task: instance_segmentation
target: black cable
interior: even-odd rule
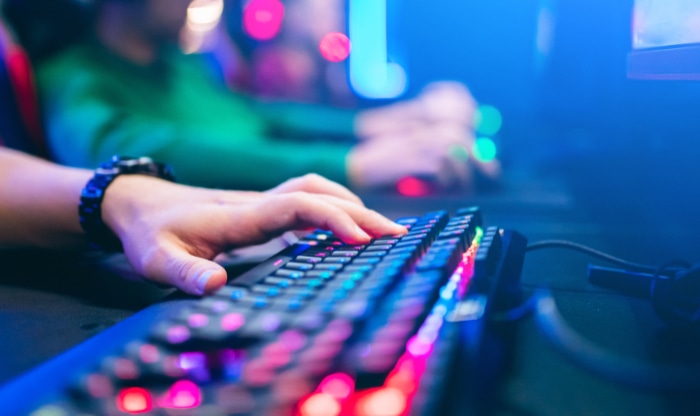
[[[549,248],[563,248],[581,252],[611,263],[640,271],[644,271],[650,273],[656,273],[659,269],[658,267],[629,261],[616,257],[596,249],[577,243],[565,240],[545,240],[535,243],[529,244],[526,250],[529,252]]]
[[[700,365],[651,365],[617,356],[608,352],[587,340],[567,325],[561,316],[550,293],[542,291],[535,294],[526,304],[534,304],[534,313],[537,326],[548,341],[561,353],[570,360],[591,372],[613,381],[633,387],[644,389],[672,391],[695,391],[700,390]]]
[[[700,391],[700,365],[653,365],[615,355],[594,344],[569,327],[560,314],[549,291],[540,290],[518,307],[495,315],[494,319],[500,321],[518,321],[533,314],[538,328],[551,345],[571,361],[588,371],[615,382],[640,389],[674,391]],[[547,240],[531,244],[527,248],[527,252],[548,248],[563,248],[578,251],[608,262],[651,275],[649,295],[653,308],[662,319],[671,325],[696,326],[700,325],[700,298],[697,294],[700,290],[700,265],[693,266],[685,261],[672,261],[658,267],[628,261],[581,244],[564,240]]]
[[[670,325],[697,326],[700,321],[700,305],[697,298],[697,290],[687,286],[687,283],[694,283],[689,281],[689,275],[694,276],[697,281],[697,274],[691,274],[690,272],[696,269],[688,262],[681,260],[675,260],[667,263],[658,268],[651,282],[649,295],[653,309],[661,319]],[[665,279],[661,277],[665,272],[676,266],[683,267],[684,272],[676,273],[670,277]],[[690,299],[692,299],[690,303],[686,302]]]

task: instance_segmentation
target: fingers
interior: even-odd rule
[[[219,265],[211,261],[191,255],[183,247],[171,242],[164,242],[141,258],[142,273],[148,278],[156,282],[168,283],[189,294],[196,295],[201,295],[213,292],[225,285],[227,278],[226,271]]]
[[[347,213],[357,225],[373,237],[379,237],[391,235],[403,234],[407,232],[406,228],[397,224],[375,211],[371,210],[330,197],[323,197],[327,202],[339,208]]]
[[[477,104],[468,89],[462,84],[455,82],[436,82],[429,85],[421,92],[420,99],[424,107],[424,113],[429,119],[437,121],[444,120],[449,120],[457,122],[462,125],[472,127]]]
[[[275,188],[271,189],[268,193],[277,194],[281,194],[295,192],[304,192],[312,194],[322,194],[329,195],[352,202],[359,205],[364,205],[360,198],[345,187],[337,183],[315,174],[309,174],[301,177],[292,179],[285,182]]]
[[[501,165],[499,161],[495,160],[488,162],[482,162],[477,159],[472,157],[470,160],[475,168],[477,170],[481,173],[493,180],[497,180],[501,174]]]
[[[320,196],[299,192],[282,195],[266,201],[260,209],[256,210],[260,222],[261,230],[269,236],[276,235],[291,229],[310,228],[320,228],[332,231],[345,242],[358,244],[368,242],[374,236],[401,234],[406,232],[405,228],[394,223],[377,213],[351,202],[331,196]]]

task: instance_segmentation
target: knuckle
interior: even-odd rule
[[[307,205],[310,201],[311,197],[309,193],[302,191],[296,191],[288,194],[284,195],[283,202],[290,204],[294,206],[303,206]]]
[[[325,179],[319,175],[315,173],[311,173],[304,175],[302,178],[303,184],[311,188],[313,188],[319,186],[323,183]]]
[[[377,217],[381,217],[381,214],[375,210],[373,209],[367,209],[367,214],[368,216]]]

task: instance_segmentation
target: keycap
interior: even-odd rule
[[[305,271],[310,270],[313,268],[313,264],[298,262],[289,262],[283,267],[287,270],[294,270]]]
[[[284,277],[286,277],[292,279],[298,279],[305,276],[305,272],[294,270],[282,269],[280,269],[275,272],[275,276]]]
[[[311,263],[313,264],[321,262],[323,260],[319,257],[317,257],[302,255],[304,256],[298,256],[294,258],[294,262]]]
[[[395,385],[387,377],[420,327],[440,324],[429,314],[437,302],[447,302],[455,294],[458,281],[450,278],[481,223],[479,210],[467,209],[451,219],[443,210],[400,220],[411,229],[407,236],[384,236],[364,245],[346,245],[330,231],[317,230],[255,269],[235,279],[212,296],[196,299],[176,300],[186,306],[164,316],[148,329],[145,338],[116,351],[104,368],[95,365],[86,375],[94,375],[89,384],[81,380],[76,397],[98,397],[88,391],[87,384],[101,395],[106,407],[81,408],[82,414],[101,413],[95,409],[118,412],[115,399],[123,387],[148,388],[154,413],[171,412],[169,400],[178,400],[185,406],[195,395],[199,402],[196,411],[232,414],[293,414],[299,412],[298,400],[311,395],[329,373],[354,375],[357,389]],[[476,275],[491,279],[503,256],[511,255],[502,245],[511,243],[509,233],[503,241],[497,227],[484,230],[481,245],[475,255]],[[180,382],[194,383],[177,396],[174,386]],[[427,385],[417,375],[416,386]],[[407,370],[424,369],[406,364]],[[341,397],[339,401],[344,413],[346,404]],[[426,377],[434,364],[428,362]],[[449,359],[452,351],[443,354]]]
[[[474,275],[476,279],[483,279],[487,278],[493,274],[497,265],[501,255],[502,243],[498,227],[489,227],[484,233],[478,250],[475,257]]]

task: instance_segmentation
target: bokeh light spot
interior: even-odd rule
[[[492,136],[498,133],[502,126],[502,114],[497,108],[489,105],[482,105],[476,110],[474,123],[478,133],[483,135]]]
[[[221,327],[224,331],[231,332],[238,330],[242,326],[243,326],[245,322],[245,318],[242,314],[236,313],[231,313],[224,315],[221,319]]]
[[[397,190],[401,195],[411,197],[421,197],[430,194],[431,189],[429,184],[427,182],[414,177],[406,177],[399,180],[397,184]]]
[[[47,405],[37,410],[30,414],[30,416],[69,416],[68,412],[61,408],[55,405]]]
[[[187,17],[187,27],[196,32],[204,32],[209,31],[216,27],[220,20],[223,12],[224,6],[223,0],[194,0],[188,8]]]
[[[196,408],[201,404],[202,396],[200,389],[196,384],[188,380],[180,380],[171,386],[159,403],[160,406],[165,408],[180,409],[189,409]]]
[[[337,400],[331,395],[323,393],[316,393],[305,399],[300,405],[300,416],[335,416],[339,415],[341,411],[341,407]]]
[[[120,411],[133,414],[144,413],[152,410],[153,404],[151,395],[146,389],[135,387],[134,387],[121,390],[117,398],[117,406]]]
[[[497,152],[497,148],[493,140],[489,138],[482,137],[477,139],[474,144],[472,152],[475,158],[479,161],[488,163],[496,159]]]
[[[284,5],[278,0],[251,0],[245,7],[243,17],[243,25],[247,34],[253,38],[259,40],[269,40],[273,38],[280,32],[285,12]]]
[[[324,36],[320,42],[319,49],[323,58],[331,62],[340,62],[344,60],[349,56],[351,47],[350,40],[345,34],[337,32],[332,32]]]
[[[405,411],[407,404],[407,396],[396,388],[385,388],[378,389],[364,397],[358,405],[358,416],[374,416],[378,415],[387,416],[396,416],[400,415]]]
[[[320,392],[328,394],[339,400],[345,400],[354,392],[354,380],[348,375],[341,373],[336,373],[328,376],[320,383],[319,388]]]

